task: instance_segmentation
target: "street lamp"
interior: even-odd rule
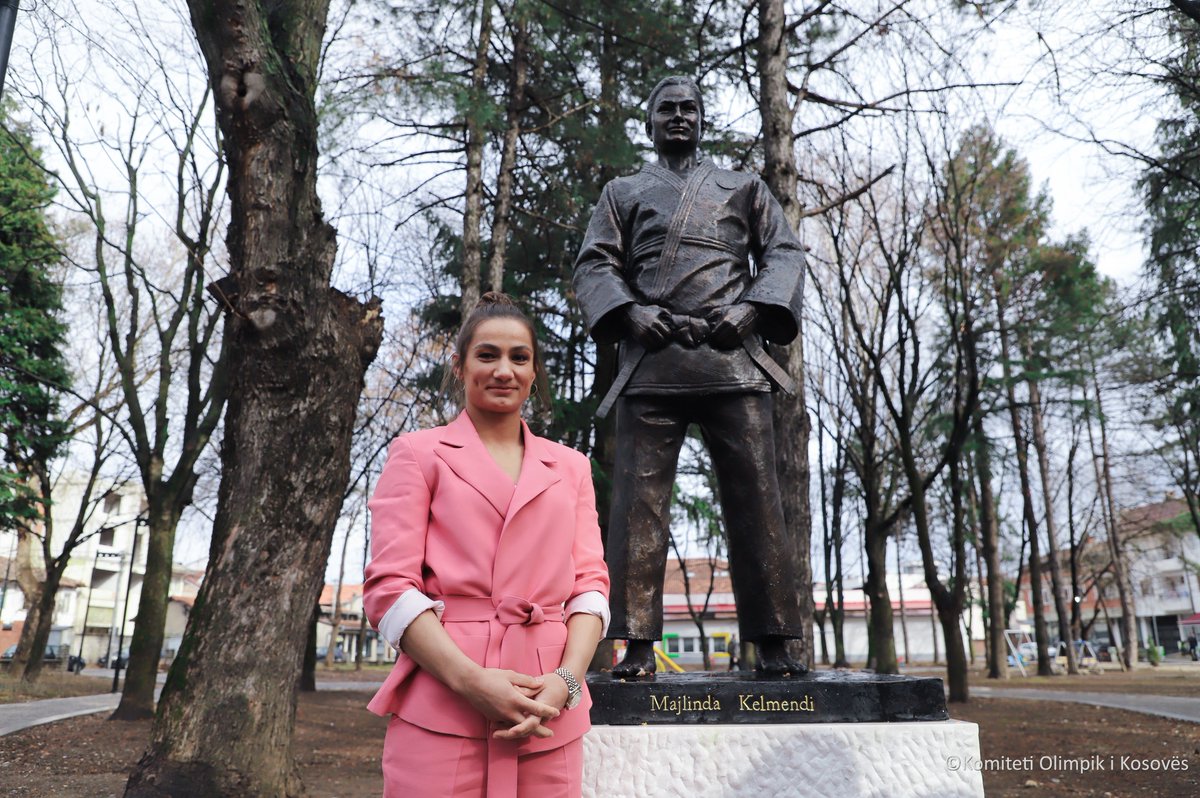
[[[7,71],[8,60],[15,29],[16,18],[20,0],[0,0],[0,92],[2,92]]]
[[[148,525],[148,520],[139,515],[134,521],[135,525],[132,546],[130,554],[130,562],[121,624],[119,629],[118,644],[114,666],[114,676],[111,690],[112,694],[118,692],[119,680],[121,669],[124,632],[127,621],[129,598],[131,590],[133,573],[136,563],[138,539],[138,529],[143,525]]]

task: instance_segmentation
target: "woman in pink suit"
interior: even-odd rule
[[[574,798],[581,793],[582,736],[590,727],[584,672],[608,623],[608,579],[597,522],[589,459],[577,452],[534,435],[519,415],[535,381],[545,381],[533,325],[506,296],[488,293],[465,321],[456,342],[452,372],[463,389],[465,410],[449,425],[400,436],[394,441],[372,500],[373,555],[365,576],[365,608],[372,625],[400,652],[393,670],[368,707],[377,714],[393,716],[384,745],[385,798]]]

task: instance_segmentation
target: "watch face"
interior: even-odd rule
[[[582,695],[581,691],[573,691],[570,692],[564,708],[569,710],[577,707],[581,703]]]

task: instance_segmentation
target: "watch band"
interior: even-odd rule
[[[582,697],[582,689],[578,681],[570,670],[564,667],[559,667],[553,672],[563,679],[568,689],[568,695],[567,700],[564,706],[565,709],[573,709],[580,704]]]

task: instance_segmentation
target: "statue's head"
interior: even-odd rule
[[[646,133],[654,143],[656,150],[679,148],[696,148],[701,137],[704,119],[704,102],[699,88],[694,80],[685,76],[672,76],[662,79],[650,92],[646,107]]]

